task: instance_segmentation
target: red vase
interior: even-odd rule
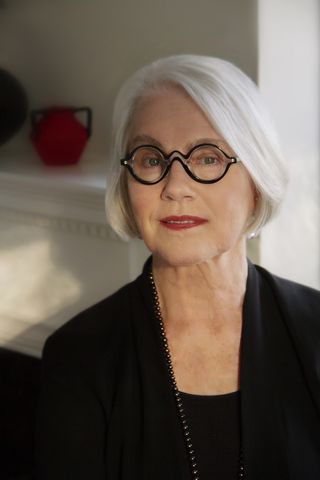
[[[31,140],[36,150],[46,165],[57,166],[76,164],[79,160],[88,140],[91,135],[92,113],[91,109],[87,107],[78,108],[58,107],[53,107],[48,109],[32,111],[31,116],[32,129]],[[81,123],[76,114],[83,112],[86,114],[86,124]]]

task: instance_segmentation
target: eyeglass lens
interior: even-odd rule
[[[184,162],[192,173],[201,180],[213,180],[222,176],[229,162],[223,153],[219,149],[212,145],[205,145],[193,150],[191,154]],[[158,149],[151,146],[142,146],[136,150],[132,158],[131,165],[136,176],[145,181],[152,182],[160,179],[168,165],[170,163]],[[174,153],[171,162],[175,157]],[[177,153],[176,157],[181,157]]]

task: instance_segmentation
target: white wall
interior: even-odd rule
[[[262,233],[260,251],[262,264],[279,275],[320,288],[320,157],[319,120],[320,116],[319,87],[319,0],[259,0],[259,84],[274,117],[281,141],[282,147],[289,166],[290,182],[287,196],[281,214]]]
[[[139,67],[157,57],[178,53],[197,53],[219,56],[233,61],[255,78],[257,69],[256,14],[255,10],[256,0],[197,0],[164,0],[160,1],[140,0],[120,0],[116,1],[100,0],[14,0],[7,3],[7,8],[0,11],[0,64],[18,75],[24,83],[28,91],[31,108],[39,108],[52,103],[81,105],[86,103],[93,108],[94,133],[88,148],[89,153],[93,151],[105,152],[110,143],[110,115],[114,96],[120,84],[128,75]],[[21,144],[27,140],[24,133],[20,138]]]

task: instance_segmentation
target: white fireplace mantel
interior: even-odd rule
[[[106,182],[105,167],[102,161],[97,157],[93,157],[91,162],[80,163],[74,166],[58,167],[47,167],[39,160],[31,155],[15,155],[11,154],[2,154],[0,164],[0,209],[3,215],[6,210],[6,215],[14,216],[21,219],[23,217],[31,219],[38,223],[42,221],[54,223],[62,228],[67,224],[74,230],[94,232],[94,225],[101,235],[113,235],[106,223],[104,204],[104,198]]]

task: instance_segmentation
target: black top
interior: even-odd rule
[[[198,465],[199,473],[201,480],[210,480],[214,479],[225,480],[237,480],[239,475],[240,445],[240,392],[236,392],[220,395],[197,395],[181,392],[182,401],[184,406],[187,422],[190,428],[190,432]]]
[[[111,296],[81,313],[55,332],[46,343],[43,356],[44,380],[39,412],[37,442],[38,479],[45,480],[191,480],[190,472],[183,435],[177,414],[175,401],[163,356],[163,346],[154,309],[152,291],[148,276],[151,260],[149,259],[141,276]],[[320,480],[320,292],[277,277],[249,263],[248,277],[244,302],[240,362],[241,428],[246,480]]]

